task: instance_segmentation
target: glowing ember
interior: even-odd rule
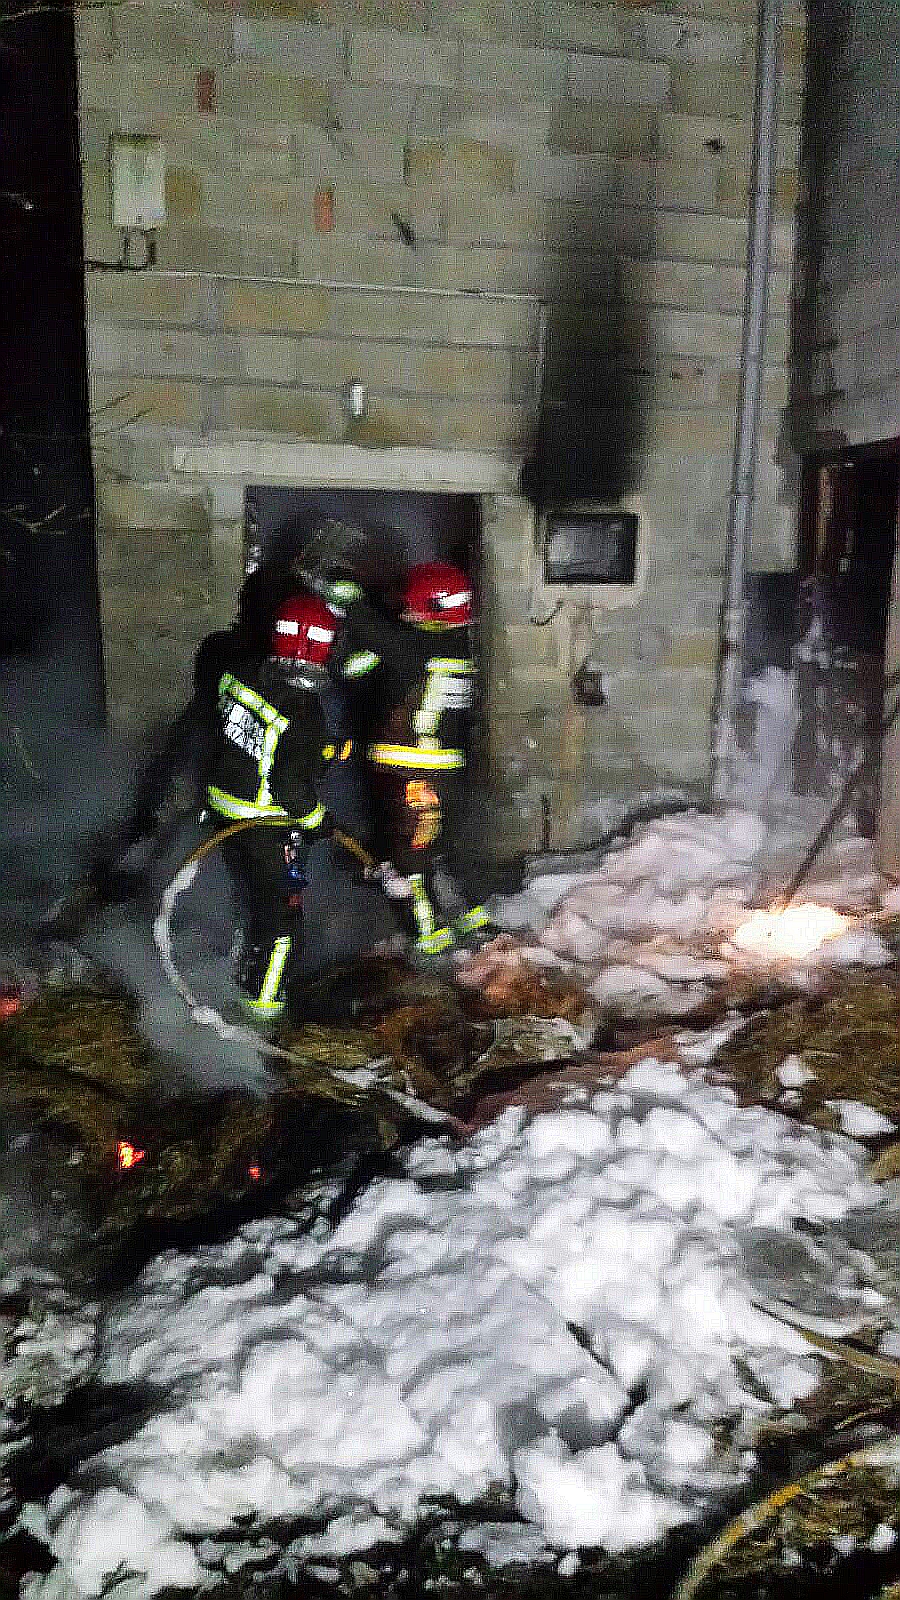
[[[2,986],[0,990],[0,1021],[13,1015],[21,1008],[22,1000],[20,992],[12,987]]]
[[[261,1179],[262,1173],[260,1166],[256,1165],[252,1165],[248,1167],[248,1174],[252,1181],[258,1181]]]
[[[119,1170],[129,1170],[145,1159],[146,1151],[135,1146],[128,1141],[118,1140],[117,1145],[117,1163]]]
[[[781,911],[756,911],[736,929],[730,941],[743,951],[773,959],[798,959],[806,956],[826,942],[845,932],[850,925],[849,920],[830,908],[809,903],[789,907]]]

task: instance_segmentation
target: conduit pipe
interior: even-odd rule
[[[737,715],[741,691],[746,622],[745,576],[751,531],[758,446],[758,421],[768,299],[772,198],[776,148],[781,0],[759,0],[748,237],[738,404],[727,531],[725,572],[720,622],[719,659],[712,734],[711,795],[714,803],[728,799],[737,744]]]

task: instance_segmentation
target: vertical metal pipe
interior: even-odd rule
[[[751,533],[758,444],[758,418],[768,299],[772,198],[776,150],[781,0],[759,0],[749,222],[739,390],[726,546],[726,560],[720,626],[720,652],[713,720],[711,790],[714,802],[728,797],[736,748],[736,722],[741,688],[746,622],[745,573]]]

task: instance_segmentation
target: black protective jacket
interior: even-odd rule
[[[327,818],[319,799],[320,782],[333,751],[316,689],[290,687],[279,667],[265,658],[259,663],[222,671],[217,688],[218,743],[207,788],[208,805],[222,817],[236,820],[258,816],[287,816],[308,831],[320,830]]]
[[[458,770],[465,765],[468,727],[473,697],[475,675],[468,628],[427,630],[394,620],[364,599],[350,605],[329,663],[330,676],[344,691],[345,732],[373,763],[434,772]]]
[[[178,774],[187,774],[196,801],[202,805],[219,745],[218,688],[223,671],[254,672],[268,651],[274,617],[282,599],[297,587],[289,571],[266,566],[249,575],[242,587],[236,619],[231,627],[211,633],[201,643],[195,655],[191,698],[167,729],[162,745],[143,768],[136,784],[130,810],[115,839],[113,849],[121,853],[133,843],[156,832],[160,813]]]

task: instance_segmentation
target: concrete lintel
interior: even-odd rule
[[[174,445],[173,464],[176,474],[205,480],[235,478],[254,484],[292,484],[298,486],[427,490],[442,492],[511,494],[518,491],[521,458],[476,451],[417,447],[369,448],[351,444],[300,444],[240,440],[205,444]]]

